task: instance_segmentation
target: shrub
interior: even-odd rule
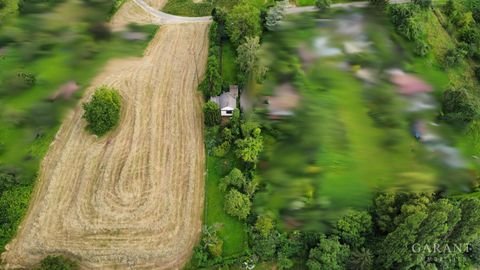
[[[242,193],[235,189],[232,189],[226,194],[225,199],[225,203],[224,207],[226,212],[230,215],[237,217],[240,219],[244,220],[250,214],[251,202],[248,196]]]
[[[228,141],[224,141],[223,143],[213,148],[213,155],[217,157],[223,157],[227,154],[230,149],[230,142]]]
[[[321,11],[319,12],[324,12],[328,10],[330,8],[331,4],[331,0],[316,0],[315,2],[315,6]]]
[[[85,111],[83,117],[88,123],[87,128],[93,133],[99,136],[101,136],[114,128],[118,123],[120,118],[121,100],[120,96],[115,89],[102,86],[96,90],[90,102],[82,104]]]
[[[219,95],[221,93],[222,83],[222,78],[220,74],[220,68],[218,59],[215,52],[214,54],[212,51],[215,48],[210,48],[209,56],[207,62],[207,69],[205,75],[205,77],[201,83],[200,82],[199,88],[203,93],[206,98]]]
[[[430,47],[428,43],[424,40],[419,40],[415,42],[415,48],[414,52],[419,56],[425,56],[429,53],[430,49]]]
[[[462,60],[464,59],[468,52],[461,48],[454,48],[456,49],[451,49],[446,52],[444,58],[444,66],[447,67],[452,67],[456,66],[461,63]]]
[[[460,30],[459,35],[459,40],[469,44],[475,44],[479,42],[480,42],[480,31],[477,29],[473,27],[464,27]]]
[[[477,66],[475,69],[475,75],[478,81],[480,82],[480,66]]]
[[[20,91],[29,89],[36,85],[36,76],[29,72],[14,72],[7,76],[1,85],[0,90],[0,94],[7,95],[12,95],[16,94]]]
[[[245,177],[242,172],[238,169],[237,168],[233,168],[228,175],[221,179],[221,181],[219,185],[219,189],[224,192],[230,187],[232,186],[238,189],[242,189],[246,183],[246,181]]]
[[[470,95],[464,87],[459,89],[449,89],[444,92],[442,102],[442,110],[445,115],[445,120],[452,122],[462,121],[463,122],[468,122],[473,120],[478,117],[479,111],[479,103],[474,96]]]
[[[389,0],[369,0],[369,3],[374,6],[380,7],[384,7],[388,5],[389,4]]]
[[[432,0],[413,0],[413,3],[423,8],[430,8],[432,5]]]
[[[270,234],[274,227],[273,220],[269,216],[263,215],[264,216],[259,216],[256,221],[254,226],[257,231],[264,237],[266,237]]]
[[[206,126],[214,126],[220,124],[221,120],[221,115],[219,105],[212,101],[208,101],[203,107],[204,117],[204,121]]]
[[[38,270],[74,270],[79,269],[79,268],[78,264],[74,261],[70,259],[66,258],[62,256],[47,256],[47,257],[43,259],[40,263]]]

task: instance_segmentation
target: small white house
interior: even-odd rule
[[[221,116],[224,117],[231,117],[233,113],[233,112],[237,107],[238,90],[238,86],[236,85],[230,85],[229,90],[228,92],[224,92],[219,96],[212,97],[209,99],[219,105],[221,112]]]

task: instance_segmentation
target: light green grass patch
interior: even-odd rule
[[[224,242],[223,247],[223,257],[237,255],[243,252],[247,246],[246,224],[227,214],[224,210],[224,197],[225,195],[218,187],[220,180],[224,175],[222,175],[222,167],[223,160],[212,157],[207,157],[207,174],[205,196],[205,225],[212,225],[217,223],[221,224],[221,228],[219,231],[219,235]]]

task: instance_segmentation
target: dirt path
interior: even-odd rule
[[[114,133],[98,139],[86,132],[80,104],[65,120],[42,164],[39,178],[29,211],[16,237],[7,247],[7,251],[2,256],[7,268],[30,267],[46,255],[56,253],[68,254],[79,259],[82,269],[178,269],[188,260],[200,232],[202,219],[204,188],[204,167],[203,122],[201,108],[202,99],[197,91],[198,77],[202,76],[206,64],[208,23],[162,26],[146,51],[145,57],[111,61],[85,94],[84,102],[93,93],[94,87],[105,84],[117,88],[123,97],[123,113],[120,124]],[[119,11],[128,14],[128,4]]]

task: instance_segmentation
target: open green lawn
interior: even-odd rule
[[[199,1],[196,3],[192,0],[169,0],[162,10],[167,13],[176,15],[196,17],[201,16],[209,16],[213,8],[217,7],[226,9],[227,11],[241,1],[239,0],[218,0],[206,1],[208,0]],[[273,3],[273,0],[249,0],[250,4],[251,3],[260,9],[269,4]]]
[[[222,76],[224,84],[236,84],[237,78],[237,65],[235,62],[236,57],[236,53],[234,48],[232,44],[229,42],[223,42],[222,47]]]
[[[224,242],[223,251],[223,256],[225,257],[237,255],[244,252],[247,245],[246,224],[231,216],[224,211],[224,193],[220,191],[218,187],[220,179],[224,176],[223,159],[214,158],[209,156],[207,159],[207,174],[205,196],[205,225],[211,225],[218,223],[222,224],[219,235]]]
[[[334,208],[353,207],[364,207],[369,205],[373,192],[379,188],[391,188],[401,186],[407,186],[418,189],[427,189],[434,184],[434,171],[418,159],[417,154],[421,146],[410,136],[408,129],[403,130],[399,135],[398,143],[393,150],[387,148],[381,143],[386,137],[385,130],[374,125],[372,118],[368,114],[368,109],[365,105],[364,94],[361,82],[349,74],[327,65],[320,65],[311,71],[313,74],[322,72],[322,80],[329,82],[327,91],[319,91],[308,96],[309,99],[317,99],[318,103],[321,129],[319,143],[323,146],[318,154],[318,161],[323,173],[320,185],[319,196],[326,196]],[[413,175],[424,180],[416,179],[401,179],[404,174]]]

